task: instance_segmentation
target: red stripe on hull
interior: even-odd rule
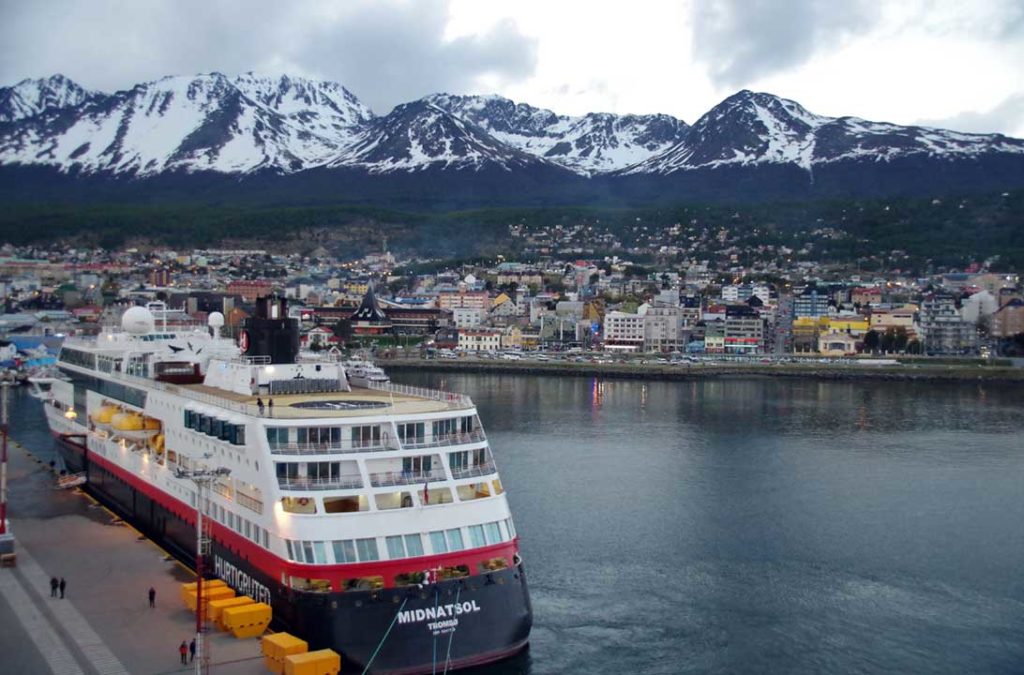
[[[466,565],[472,574],[478,574],[477,564],[495,557],[505,557],[510,567],[518,548],[518,537],[508,542],[459,552],[369,563],[318,565],[295,563],[279,557],[215,520],[211,520],[214,537],[224,546],[245,558],[251,565],[271,578],[287,585],[287,579],[282,580],[282,575],[306,579],[329,579],[333,590],[343,591],[342,580],[359,577],[382,576],[386,587],[394,587],[394,577],[399,574],[419,572],[440,567]],[[82,445],[57,432],[51,431],[61,441],[86,455],[90,462],[95,462],[194,527],[195,523],[195,509],[190,505],[163,491],[102,456],[89,451]]]

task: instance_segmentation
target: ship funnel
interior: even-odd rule
[[[299,350],[299,329],[298,320],[288,318],[286,299],[275,296],[259,297],[256,302],[256,314],[252,317],[245,319],[242,330],[239,335],[239,346],[245,356],[254,357],[269,357],[271,363],[280,364],[295,363]]]

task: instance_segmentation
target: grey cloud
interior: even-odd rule
[[[61,72],[86,87],[110,91],[167,75],[219,71],[229,74],[265,70],[318,77],[341,82],[380,114],[398,103],[443,90],[459,93],[474,90],[482,76],[504,84],[531,76],[536,64],[536,42],[522,34],[511,20],[502,22],[483,35],[444,40],[448,13],[448,0],[351,0],[339,3],[316,0],[219,0],[180,0],[168,3],[58,0],[31,2],[0,0],[0,83],[9,84],[26,77],[39,77]]]
[[[965,111],[951,117],[936,119],[920,120],[917,124],[924,126],[935,127],[971,133],[989,133],[1002,132],[1008,134],[1024,135],[1024,93],[1018,93],[1008,97],[994,107],[986,111]]]
[[[694,7],[693,46],[695,59],[705,64],[712,79],[719,85],[731,87],[743,86],[759,78],[800,65],[821,49],[838,44],[847,37],[865,32],[873,27],[880,17],[879,4],[865,0],[847,0],[843,2],[828,0],[696,0]]]

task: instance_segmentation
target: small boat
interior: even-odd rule
[[[367,388],[374,384],[386,384],[390,382],[390,379],[382,369],[369,361],[360,359],[353,359],[348,361],[344,362],[345,371],[351,384],[358,387]]]

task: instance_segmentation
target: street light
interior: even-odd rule
[[[205,619],[205,609],[202,595],[204,567],[204,556],[209,554],[212,541],[206,530],[208,526],[204,521],[205,492],[211,483],[220,478],[230,474],[230,469],[223,467],[212,469],[201,469],[189,470],[178,468],[175,473],[177,478],[191,480],[196,486],[197,503],[196,508],[196,554],[195,559],[196,581],[196,651],[199,658],[195,660],[197,675],[209,672],[210,658],[209,651],[204,641]],[[209,459],[213,454],[205,453],[204,458]]]

